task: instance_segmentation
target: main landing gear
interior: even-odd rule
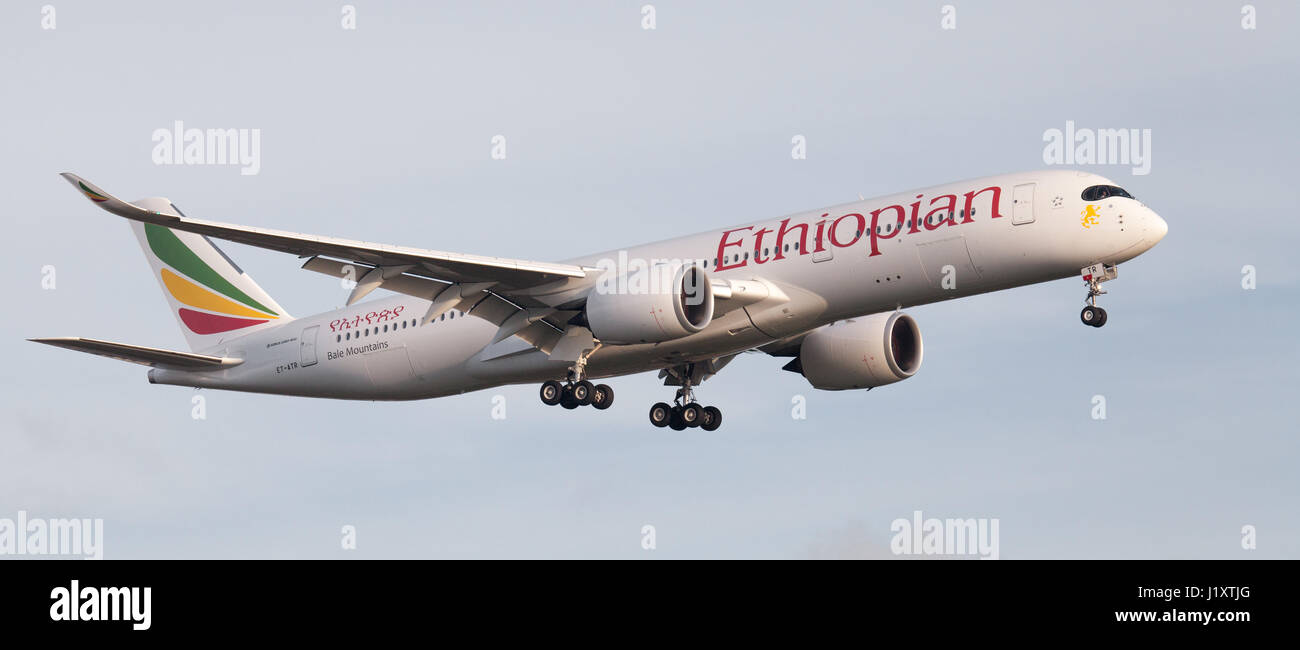
[[[1096,297],[1108,293],[1100,288],[1100,283],[1117,278],[1117,267],[1098,263],[1082,269],[1082,275],[1088,290],[1086,300],[1088,304],[1081,312],[1080,317],[1083,324],[1099,328],[1107,323],[1107,313],[1103,308],[1096,306]]]
[[[695,401],[691,385],[692,370],[688,367],[679,373],[682,377],[682,387],[678,389],[672,406],[662,402],[654,404],[650,410],[649,419],[655,427],[669,427],[675,430],[683,430],[689,427],[698,427],[708,431],[713,431],[720,427],[722,420],[722,413],[717,407],[700,405]]]
[[[543,383],[540,390],[541,401],[547,405],[560,405],[567,409],[575,409],[581,406],[591,405],[598,410],[608,409],[612,405],[614,398],[613,388],[605,384],[593,384],[585,379],[574,382],[562,383],[554,380],[550,380]]]
[[[594,349],[579,358],[568,374],[568,380],[565,384],[554,380],[545,381],[540,388],[540,401],[549,406],[558,405],[571,410],[583,406],[590,405],[599,410],[609,409],[614,399],[614,390],[606,384],[595,384],[585,379],[585,367],[588,356],[595,351]]]

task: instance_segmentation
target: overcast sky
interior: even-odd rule
[[[956,30],[941,29],[941,2],[655,2],[655,30],[643,29],[642,1],[571,3],[356,3],[356,30],[342,29],[341,3],[110,3],[52,0],[56,29],[42,29],[42,1],[0,5],[5,266],[0,346],[7,368],[0,404],[0,517],[104,517],[106,557],[889,557],[890,522],[920,509],[926,516],[999,518],[1001,558],[1300,558],[1297,316],[1297,4],[1257,1],[1257,29],[1242,30],[1241,2],[956,2]],[[414,403],[349,402],[205,391],[207,420],[191,419],[192,388],[148,385],[142,367],[27,343],[25,337],[79,335],[184,350],[186,345],[126,223],[93,207],[57,175],[72,170],[124,199],[166,195],[191,217],[468,253],[552,260],[964,178],[1043,168],[1043,133],[1071,121],[1084,128],[1151,129],[1151,173],[1137,176],[1125,165],[1075,165],[1113,178],[1169,221],[1169,236],[1106,286],[1107,327],[1087,329],[1077,320],[1085,290],[1077,278],[912,309],[927,346],[923,370],[907,381],[872,391],[818,392],[766,354],[744,354],[698,392],[726,416],[721,431],[652,429],[647,407],[673,394],[649,373],[612,380],[618,399],[610,411],[544,408],[532,384]],[[187,127],[261,129],[260,174],[241,175],[237,166],[158,166],[151,160],[152,132],[181,120]],[[222,248],[294,315],[341,307],[347,293],[291,256],[225,243]],[[340,550],[341,526],[357,526],[357,550]],[[1256,526],[1258,549],[1241,549],[1242,526]],[[793,136],[807,137],[807,160],[791,159]],[[642,526],[655,525],[657,550],[642,550]],[[507,419],[490,418],[494,395],[505,396]],[[490,158],[496,134],[506,136],[507,159]],[[1242,266],[1256,268],[1257,289],[1242,289]],[[1092,419],[1093,395],[1106,397],[1106,420]],[[790,417],[796,396],[807,398],[807,419]],[[53,265],[58,288],[42,289],[43,267]]]

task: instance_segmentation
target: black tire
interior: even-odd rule
[[[653,425],[661,428],[669,425],[671,418],[671,408],[668,404],[660,402],[653,405],[649,413],[650,420]]]
[[[700,426],[703,418],[703,408],[697,403],[692,402],[681,408],[681,418],[683,423],[689,427],[696,427]]]
[[[1099,320],[1095,323],[1095,327],[1099,328],[1105,325],[1107,321],[1108,317],[1107,311],[1101,308],[1096,308],[1100,316]]]
[[[572,395],[575,401],[580,405],[587,405],[591,403],[594,386],[590,381],[582,380],[572,385]]]
[[[573,395],[573,386],[570,384],[563,387],[560,404],[563,408],[571,410],[576,409],[579,405]]]
[[[612,388],[605,384],[598,384],[593,388],[591,403],[597,410],[603,410],[607,409],[612,405],[614,398],[614,393]]]
[[[563,391],[564,387],[560,382],[553,380],[545,381],[541,386],[540,393],[541,401],[546,405],[551,406],[559,404],[563,396]]]
[[[1089,326],[1098,327],[1097,322],[1100,320],[1102,311],[1098,308],[1090,305],[1083,308],[1080,314],[1080,318],[1082,323]]]
[[[718,429],[722,422],[722,414],[719,408],[708,406],[703,409],[704,412],[700,427],[707,431],[713,431]]]
[[[674,406],[671,408],[668,426],[672,429],[678,431],[684,430],[688,425],[682,420],[682,407],[678,406]]]

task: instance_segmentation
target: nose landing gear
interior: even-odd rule
[[[1117,266],[1113,266],[1102,263],[1097,263],[1081,269],[1082,276],[1088,290],[1086,300],[1088,304],[1081,312],[1080,317],[1082,323],[1094,327],[1102,327],[1107,321],[1107,313],[1103,308],[1096,306],[1096,297],[1108,293],[1100,287],[1101,283],[1117,278]]]

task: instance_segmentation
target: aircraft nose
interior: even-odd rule
[[[1166,221],[1153,211],[1149,213],[1150,219],[1147,229],[1147,236],[1152,245],[1159,242],[1168,233],[1168,225]]]

